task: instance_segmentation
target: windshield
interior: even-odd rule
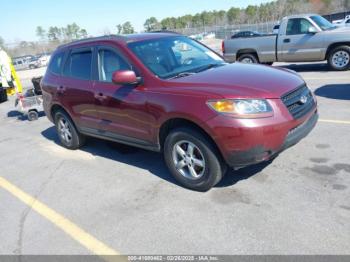
[[[311,19],[323,30],[329,30],[334,29],[337,27],[331,23],[326,19],[321,16],[311,16]]]
[[[172,78],[178,76],[184,76],[202,71],[224,63],[223,59],[218,55],[206,47],[187,37],[169,37],[132,43],[128,45],[134,54],[142,61],[145,66],[157,76],[164,79],[167,78]]]

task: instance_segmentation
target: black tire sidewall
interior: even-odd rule
[[[30,111],[28,114],[28,119],[29,121],[33,121],[38,119],[38,113],[34,111]]]
[[[207,191],[220,181],[223,176],[223,173],[221,159],[217,157],[218,155],[214,147],[207,140],[202,134],[191,129],[187,128],[180,128],[170,132],[170,133],[167,137],[164,144],[164,158],[167,165],[170,171],[174,177],[179,183],[188,188],[199,191]],[[180,174],[177,170],[175,166],[172,158],[172,154],[173,148],[176,143],[182,140],[186,140],[191,142],[195,144],[201,151],[203,155],[206,165],[204,173],[202,177],[197,180],[193,180],[186,178]]]
[[[253,61],[253,65],[254,64],[258,63],[258,61],[257,57],[253,54],[243,54],[239,56],[238,61],[240,62],[245,58],[249,58]]]
[[[339,51],[344,51],[348,53],[348,54],[350,58],[350,47],[348,46],[341,46],[334,48],[330,53],[328,57],[328,64],[333,70],[338,71],[342,71],[349,70],[350,68],[350,60],[349,62],[345,67],[339,68],[334,66],[332,60],[334,54]]]
[[[83,137],[78,132],[73,122],[69,116],[64,112],[60,110],[59,110],[55,113],[54,117],[56,130],[61,143],[65,148],[73,150],[77,149],[81,147],[84,141]],[[58,129],[58,121],[62,118],[64,118],[69,124],[72,136],[72,140],[70,144],[67,143],[61,138],[60,133]]]

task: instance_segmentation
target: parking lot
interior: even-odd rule
[[[204,254],[350,254],[350,72],[329,72],[326,63],[310,64],[275,64],[295,70],[302,75],[308,85],[318,97],[320,118],[319,123],[309,136],[270,162],[230,172],[219,185],[204,194],[180,187],[169,174],[160,154],[113,143],[90,139],[85,147],[77,151],[69,151],[60,146],[53,124],[44,116],[30,123],[15,111],[13,98],[0,106],[0,254]],[[28,86],[30,77],[42,74],[43,68],[35,71],[21,71],[20,75]]]

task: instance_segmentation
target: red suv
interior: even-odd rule
[[[53,54],[47,71],[42,81],[45,113],[56,126],[59,137],[64,147],[75,150],[83,145],[86,136],[92,136],[154,151],[163,152],[165,161],[172,175],[183,185],[189,188],[201,191],[207,191],[221,180],[228,167],[239,168],[270,159],[285,149],[295,144],[309,133],[316,124],[318,117],[315,97],[300,77],[292,71],[259,65],[237,64],[226,64],[222,57],[207,47],[192,39],[172,33],[147,33],[138,35],[120,36],[108,36],[83,40],[60,46]]]

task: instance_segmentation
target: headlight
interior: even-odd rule
[[[206,102],[211,108],[220,113],[230,114],[235,117],[240,118],[254,118],[269,117],[273,115],[273,110],[269,103],[264,99],[226,99],[222,100],[213,100]]]

